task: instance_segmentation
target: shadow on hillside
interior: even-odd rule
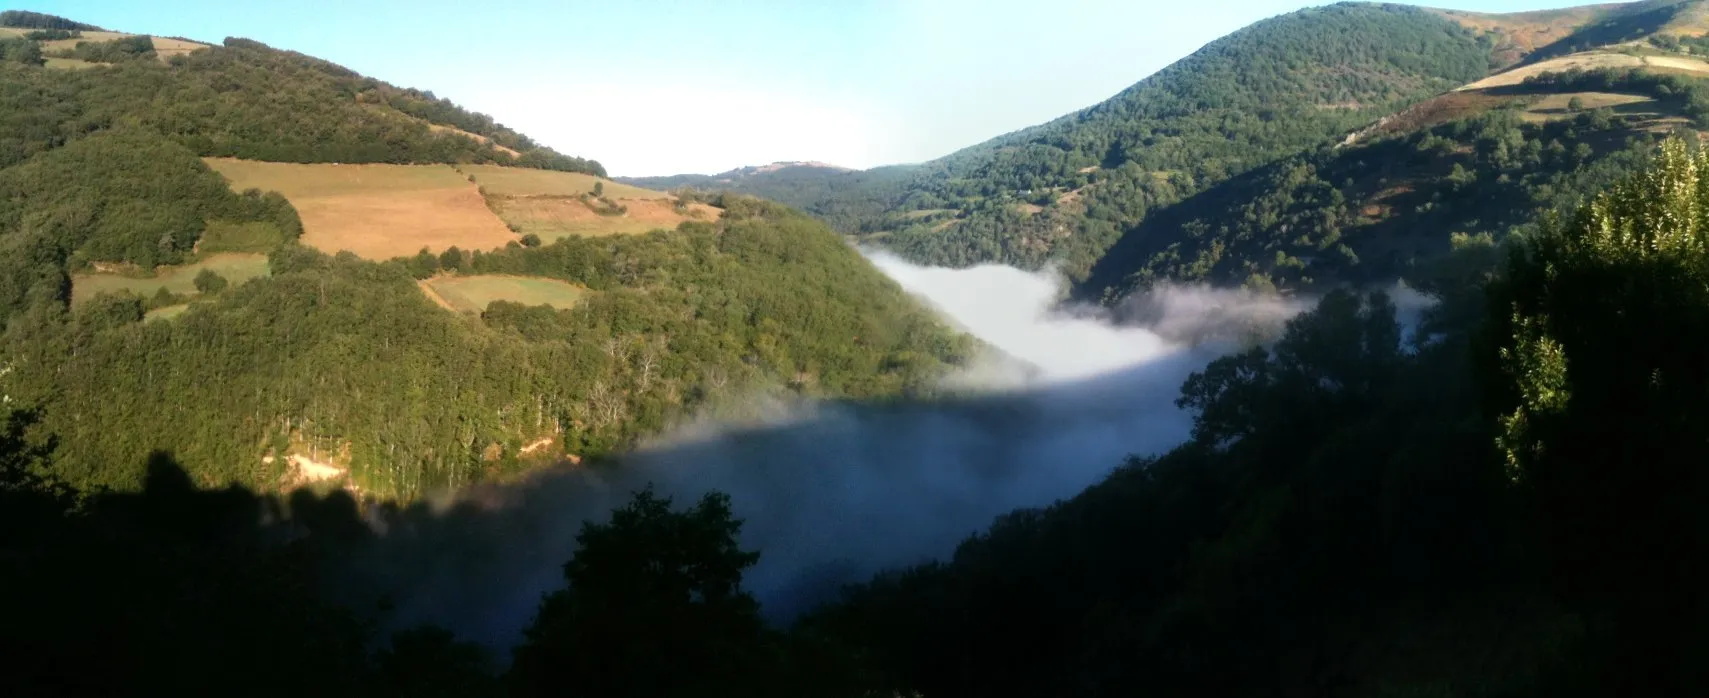
[[[1615,10],[1609,18],[1581,29],[1566,37],[1537,49],[1528,56],[1517,67],[1534,64],[1554,58],[1595,48],[1646,38],[1663,28],[1685,7],[1685,2],[1646,10],[1623,9]]]
[[[741,542],[763,555],[745,581],[774,621],[785,621],[833,596],[843,584],[866,580],[873,572],[950,555],[958,542],[1016,508],[1043,506],[1078,493],[1122,463],[1129,454],[1165,451],[1186,438],[1191,419],[1172,405],[1184,377],[1216,352],[1208,350],[1184,353],[1093,380],[1008,394],[921,404],[824,403],[786,423],[706,433],[628,455],[617,468],[559,469],[522,484],[475,488],[447,508],[423,504],[373,513],[380,536],[350,552],[339,578],[340,587],[353,594],[393,592],[398,624],[434,623],[496,648],[510,645],[535,611],[543,592],[562,587],[562,566],[576,549],[574,538],[585,520],[601,520],[649,482],[682,506],[712,489],[730,494],[736,515],[745,521]]]

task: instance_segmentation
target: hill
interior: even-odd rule
[[[847,173],[797,167],[650,182],[752,193],[801,207],[847,233],[926,263],[955,266],[994,262],[1034,267],[1055,263],[1075,282],[1081,298],[1110,300],[1159,280],[1207,280],[1287,288],[1403,276],[1449,249],[1450,233],[1487,233],[1500,238],[1531,221],[1538,211],[1568,205],[1639,161],[1657,136],[1698,125],[1707,104],[1694,78],[1709,76],[1697,37],[1709,29],[1709,2],[1651,0],[1512,14],[1489,14],[1349,2],[1275,17],[1229,35],[1098,105],[919,165]]]
[[[407,499],[552,462],[613,454],[677,421],[744,396],[773,392],[875,398],[924,391],[967,347],[822,224],[781,206],[734,196],[688,200],[611,181],[596,162],[561,154],[428,92],[398,87],[315,58],[234,37],[216,45],[125,34],[95,38],[92,26],[40,15],[7,13],[0,21],[72,34],[20,32],[8,45],[28,47],[0,66],[0,355],[7,404],[36,414],[33,438],[54,443],[48,470],[77,487],[135,488],[149,451],[171,452],[201,484],[238,483],[267,491],[324,481],[376,499]],[[67,71],[47,62],[55,52],[91,66]]]

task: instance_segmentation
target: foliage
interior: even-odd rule
[[[671,501],[644,489],[630,504],[613,512],[610,524],[586,523],[577,537],[578,551],[563,570],[568,587],[547,596],[516,654],[510,677],[514,696],[554,695],[573,684],[577,694],[598,698],[626,696],[707,695],[750,696],[769,679],[768,636],[756,599],[739,589],[743,571],[757,562],[759,554],[739,549],[736,539],[741,523],[732,518],[727,497],[712,493],[684,512],[671,512]]]
[[[103,31],[100,27],[73,21],[62,17],[46,14],[20,10],[7,10],[0,13],[0,26],[10,27],[44,29],[53,29],[73,31]]]
[[[413,93],[317,59],[242,39],[228,39],[225,46],[193,52],[166,63],[150,60],[120,60],[153,50],[148,37],[132,37],[109,42],[80,44],[73,55],[99,61],[117,61],[111,69],[82,71],[0,70],[0,167],[10,166],[34,154],[118,124],[135,124],[154,130],[202,155],[289,162],[342,162],[425,163],[491,162],[601,174],[599,163],[566,156],[533,145],[515,159],[491,146],[454,133],[434,132],[427,123],[387,104],[394,95],[407,106]],[[483,128],[495,142],[531,146],[519,136],[495,124]],[[444,103],[432,115],[465,123],[482,119]]]
[[[49,41],[79,38],[82,36],[80,31],[61,29],[43,29],[29,32],[24,35],[24,38],[33,41]]]
[[[23,38],[5,38],[0,40],[0,63],[16,63],[31,66],[39,66],[46,63],[39,44],[34,41]]]
[[[241,195],[231,192],[222,178],[181,146],[139,129],[118,129],[83,138],[17,166],[0,170],[0,245],[13,253],[0,256],[0,276],[8,280],[0,294],[0,310],[9,315],[23,310],[35,298],[65,301],[64,272],[92,261],[129,262],[143,269],[186,261],[205,229],[214,224],[254,224],[268,227],[276,239],[295,239],[302,229],[295,212],[281,196],[252,191]]]
[[[4,355],[18,357],[14,393],[44,407],[43,428],[65,435],[53,467],[74,485],[136,486],[135,453],[169,447],[201,482],[274,487],[290,476],[282,456],[295,452],[332,454],[364,490],[384,496],[411,498],[437,487],[460,485],[514,468],[517,447],[542,435],[557,435],[572,454],[599,455],[623,448],[705,405],[763,390],[871,398],[928,392],[947,363],[958,362],[969,348],[823,226],[797,213],[762,202],[731,203],[725,222],[619,238],[569,239],[541,247],[455,255],[455,268],[433,258],[376,264],[289,246],[274,254],[271,275],[230,289],[168,323],[135,323],[141,314],[81,313],[65,319],[46,308],[16,320]],[[593,290],[573,311],[537,313],[494,305],[476,325],[430,304],[414,281],[442,270],[552,277]],[[510,456],[488,460],[492,443]],[[161,421],[159,404],[171,406],[172,419]]]
[[[1551,222],[1516,255],[1493,300],[1495,360],[1501,379],[1493,395],[1503,415],[1499,440],[1512,476],[1536,492],[1558,586],[1569,598],[1614,615],[1617,653],[1600,670],[1611,673],[1647,668],[1657,686],[1679,691],[1687,677],[1676,665],[1702,620],[1704,572],[1699,558],[1709,541],[1700,502],[1709,491],[1700,460],[1701,439],[1693,425],[1709,417],[1708,380],[1699,350],[1709,328],[1709,155],[1673,140],[1663,146],[1652,168],[1608,190],[1571,217]],[[1667,543],[1639,543],[1663,535]]]
[[[152,41],[148,36],[137,35],[97,42],[79,41],[74,48],[56,55],[56,57],[72,58],[99,63],[117,63],[135,60],[153,60],[156,56]]]
[[[215,295],[225,290],[229,282],[222,276],[210,269],[204,269],[192,280],[198,293],[205,295]]]
[[[1349,3],[1305,10],[1261,22],[1219,40],[1098,105],[967,149],[920,166],[850,174],[791,167],[779,173],[804,178],[801,192],[759,178],[737,180],[739,189],[773,197],[822,216],[846,232],[881,236],[885,245],[917,261],[957,267],[992,261],[1034,268],[1058,259],[1069,276],[1080,279],[1109,245],[1154,210],[1190,196],[1208,186],[1365,125],[1403,105],[1483,76],[1488,51],[1466,30],[1434,13],[1411,7]],[[1037,213],[1022,213],[1022,203],[1043,206]]]
[[[1482,231],[1503,235],[1528,226],[1540,212],[1571,209],[1605,186],[1646,163],[1655,139],[1641,125],[1599,109],[1549,123],[1529,123],[1511,107],[1398,135],[1375,134],[1356,144],[1321,148],[1254,170],[1152,214],[1105,254],[1079,292],[1086,298],[1114,299],[1163,280],[1238,283],[1257,278],[1287,289],[1415,276],[1426,265],[1447,255],[1451,239],[1443,231]],[[1709,82],[1629,71],[1574,72],[1538,76],[1511,91],[1521,106],[1532,95],[1593,91],[1635,93],[1655,96],[1661,109],[1696,115],[1709,106]]]

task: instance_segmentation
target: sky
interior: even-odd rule
[[[1321,3],[1292,0],[748,0],[738,2],[705,0],[295,0],[285,3],[226,0],[8,0],[1,6],[47,12],[121,31],[217,41],[235,35],[320,57],[397,85],[424,89],[485,114],[564,153],[600,160],[614,176],[720,172],[740,166],[790,160],[814,160],[855,168],[924,161],[1097,103],[1221,36],[1264,18]],[[1440,0],[1431,6],[1508,13],[1583,3],[1590,0]]]

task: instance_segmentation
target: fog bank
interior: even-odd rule
[[[385,535],[359,556],[350,580],[357,587],[392,588],[400,624],[434,622],[499,649],[512,646],[536,610],[541,594],[562,586],[561,566],[575,552],[574,538],[584,520],[600,521],[648,481],[683,506],[711,489],[729,493],[744,524],[743,544],[763,554],[746,581],[774,620],[784,621],[833,595],[840,584],[864,580],[876,571],[950,555],[958,542],[1014,508],[1041,506],[1071,496],[1105,475],[1128,455],[1166,451],[1186,437],[1191,419],[1172,405],[1184,378],[1254,328],[1275,326],[1302,308],[1297,304],[1252,295],[1190,288],[1166,289],[1129,305],[1127,325],[1096,309],[1054,310],[1062,286],[1050,275],[992,266],[955,270],[918,267],[887,256],[873,256],[878,267],[957,325],[996,350],[953,380],[964,396],[920,404],[874,406],[840,402],[790,405],[790,417],[760,427],[696,429],[660,441],[623,458],[623,467],[608,471],[560,470],[517,485],[479,487],[460,496],[460,505],[437,514],[418,507],[387,522]]]

